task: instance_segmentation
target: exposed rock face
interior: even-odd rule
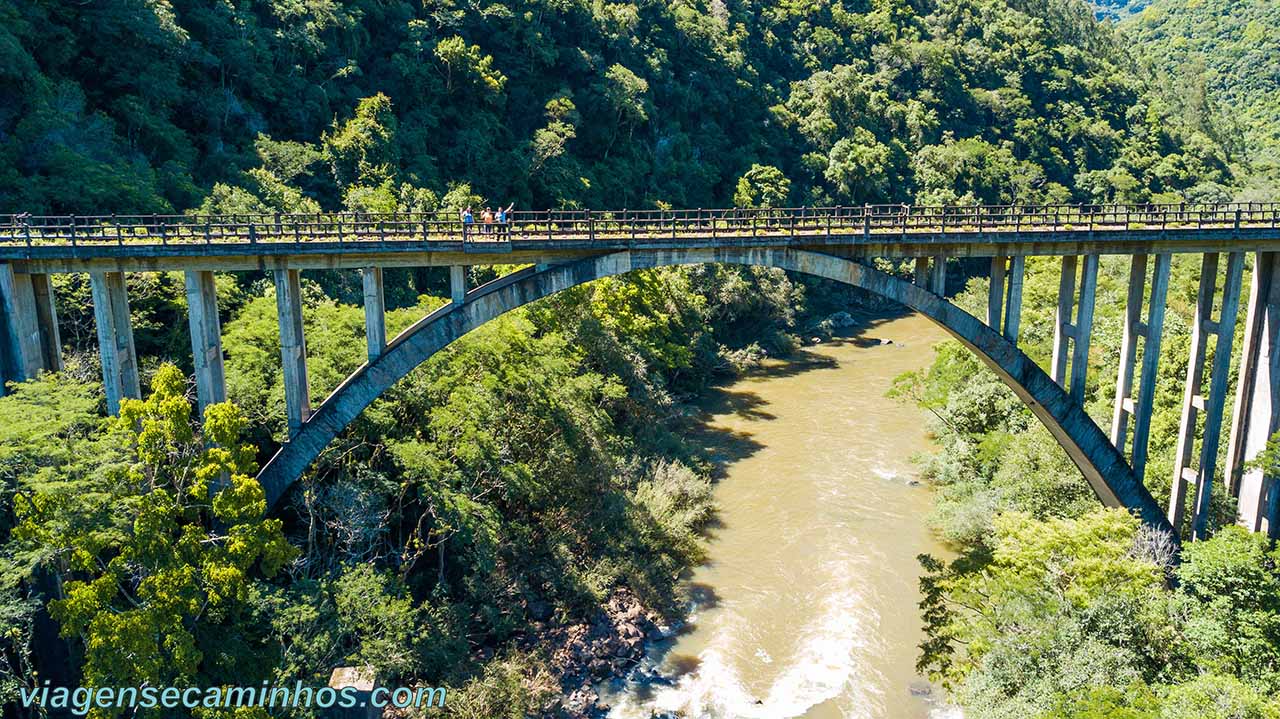
[[[555,704],[546,708],[542,715],[559,719],[593,719],[606,716],[608,707],[601,704],[593,685],[610,677],[622,675],[640,662],[644,655],[646,639],[660,637],[658,615],[646,609],[628,589],[615,590],[598,615],[591,622],[566,625],[544,625],[532,639],[549,648],[551,667],[560,677],[562,694]]]

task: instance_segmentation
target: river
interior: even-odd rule
[[[941,702],[941,692],[916,675],[914,664],[922,633],[918,610],[918,553],[947,554],[924,526],[930,506],[930,491],[917,483],[911,456],[930,448],[924,412],[884,397],[895,375],[927,366],[945,333],[923,317],[911,315],[885,320],[862,317],[853,336],[806,348],[797,359],[774,362],[708,396],[702,440],[724,469],[714,493],[720,513],[709,533],[708,561],[693,571],[687,585],[693,604],[687,627],[675,637],[650,648],[647,678],[604,692],[614,719],[644,719],[667,711],[704,719],[809,718],[924,719],[959,715]]]

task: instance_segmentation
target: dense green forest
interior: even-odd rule
[[[1216,114],[1215,123],[1222,127],[1224,141],[1238,143],[1249,163],[1273,175],[1280,162],[1280,41],[1275,29],[1280,23],[1280,6],[1269,0],[1159,0],[1121,26],[1135,51],[1148,61],[1187,114],[1191,123],[1203,122],[1197,115],[1206,111]]]
[[[926,558],[924,614],[929,638],[922,647],[921,668],[951,686],[971,717],[1130,717],[1134,718],[1275,717],[1280,707],[1280,551],[1265,538],[1233,527],[1235,509],[1222,491],[1215,496],[1214,538],[1185,546],[1176,568],[1172,546],[1119,510],[1103,510],[1067,455],[1016,396],[966,349],[950,341],[941,345],[929,370],[899,377],[891,394],[929,409],[940,451],[922,459],[923,472],[936,489],[932,526],[960,553],[953,563]],[[1200,266],[1198,256],[1176,257],[1168,297],[1145,484],[1162,504],[1167,504]],[[1117,256],[1102,258],[1085,406],[1100,426],[1109,426],[1119,356],[1129,258]],[[1052,344],[1052,300],[1058,288],[1059,263],[1051,257],[1029,260],[1024,291],[1027,310],[1020,347],[1047,366]],[[973,279],[956,301],[979,315],[987,299],[986,279]]]
[[[110,0],[85,4],[0,0],[0,211],[92,214],[208,211],[419,210],[503,201],[525,208],[973,202],[1215,200],[1272,189],[1244,186],[1250,156],[1212,112],[1189,113],[1078,0],[834,0],[651,2],[388,0]],[[60,276],[56,289],[68,367],[0,397],[0,698],[48,678],[85,684],[323,682],[334,665],[372,664],[386,680],[449,685],[451,712],[460,717],[580,716],[560,700],[565,670],[535,639],[543,629],[586,621],[625,596],[662,618],[678,611],[674,577],[700,557],[699,528],[711,517],[709,463],[684,443],[681,401],[762,356],[786,354],[823,314],[848,305],[851,294],[772,271],[703,267],[640,273],[568,291],[483,327],[426,364],[369,409],[322,458],[280,514],[269,518],[252,470],[282,439],[283,401],[273,287],[259,272],[218,276],[230,403],[193,417],[182,278],[160,273],[128,278],[147,399],[128,403],[121,419],[104,418],[86,279]],[[1043,431],[973,359],[946,346],[933,369],[898,388],[938,413],[942,453],[927,469],[939,489],[938,530],[963,551],[959,566],[932,566],[926,666],[980,716],[1172,716],[1212,716],[1197,707],[1242,706],[1232,717],[1271,717],[1263,699],[1278,690],[1275,552],[1229,530],[1187,554],[1176,592],[1164,587],[1167,556],[1141,547],[1139,528],[1119,515],[1094,513],[1089,490]],[[312,395],[322,397],[365,359],[357,274],[306,272],[304,314]],[[400,330],[443,301],[444,276],[428,270],[388,271],[389,331]],[[1166,351],[1179,357],[1195,266],[1178,265]],[[1064,596],[1044,569],[1080,560],[1098,537],[1107,549]],[[1153,428],[1153,490],[1158,494],[1172,430],[1166,421]],[[1027,304],[1057,282],[1049,265],[1031,264]],[[1100,338],[1090,402],[1105,406],[1098,383],[1115,361]],[[979,623],[953,609],[970,595],[990,600]],[[1033,355],[1044,357],[1045,318],[1027,317]],[[1099,333],[1118,333],[1113,302],[1099,301]],[[999,640],[1011,626],[1037,641],[1037,652]],[[1107,263],[1102,293],[1119,293],[1121,267]],[[1163,413],[1176,404],[1172,384],[1159,395]],[[472,269],[474,282],[511,268]]]
[[[504,3],[386,0],[221,3],[121,0],[84,5],[6,0],[0,4],[0,205],[35,212],[161,212],[205,209],[422,208],[477,195],[527,208],[729,205],[742,175],[755,164],[777,167],[790,181],[789,202],[1121,200],[1197,198],[1230,181],[1222,146],[1200,129],[1180,130],[1165,102],[1150,94],[1110,29],[1097,23],[1078,0],[845,1],[614,3],[537,0]]]

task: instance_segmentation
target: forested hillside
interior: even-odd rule
[[[360,0],[300,3],[275,0],[213,4],[189,0],[117,0],[79,5],[31,0],[2,0],[0,20],[0,205],[20,211],[89,213],[182,211],[199,206],[216,182],[248,188],[259,200],[207,207],[263,205],[278,209],[431,207],[462,182],[483,197],[528,207],[727,206],[741,176],[756,164],[779,167],[790,182],[789,202],[1120,200],[1172,199],[1204,182],[1227,184],[1226,160],[1218,144],[1200,132],[1183,133],[1149,94],[1108,28],[1097,25],[1078,0],[968,0],[940,3],[906,0],[819,0],[779,3],[729,2],[598,3],[533,0],[485,4],[438,0]]]
[[[1220,113],[1224,131],[1240,135],[1251,161],[1274,166],[1280,162],[1280,32],[1280,4],[1267,0],[1159,0],[1122,27],[1138,54],[1147,59],[1161,76],[1169,79],[1174,92],[1183,94],[1187,112],[1195,115],[1208,100]]]

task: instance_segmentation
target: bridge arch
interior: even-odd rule
[[[381,394],[437,352],[471,330],[507,312],[579,284],[640,269],[689,264],[714,263],[767,266],[830,279],[886,297],[928,317],[972,351],[1014,391],[1066,451],[1105,506],[1128,508],[1148,524],[1172,531],[1164,512],[1103,432],[1077,403],[1015,344],[964,310],[927,290],[846,258],[817,252],[780,248],[733,248],[629,250],[610,253],[543,268],[526,268],[469,292],[464,303],[446,305],[426,316],[391,341],[379,359],[354,371],[312,414],[292,439],[271,458],[258,475],[270,506],[274,506],[326,446]]]

